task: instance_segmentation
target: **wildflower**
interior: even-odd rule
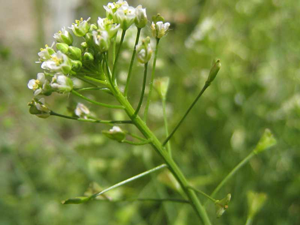
[[[124,5],[119,8],[118,9],[115,14],[115,18],[116,22],[120,24],[120,27],[124,30],[126,30],[134,23],[135,19],[135,10],[133,7],[126,5]]]
[[[62,74],[58,73],[59,74],[54,75],[54,77],[53,77],[50,85],[56,92],[61,93],[65,93],[70,92],[73,88],[73,81],[68,77]]]
[[[165,23],[161,21],[160,21],[156,22],[157,23],[152,22],[151,27],[152,33],[154,37],[159,39],[166,35],[167,32],[170,26],[170,23],[167,22]]]
[[[142,44],[138,45],[137,48],[137,53],[138,60],[139,62],[144,64],[148,62],[151,58],[153,52],[150,45],[150,37],[148,37],[142,41]]]
[[[88,115],[90,114],[90,110],[83,104],[82,103],[78,103],[75,110],[75,115],[81,118],[88,119]]]
[[[163,78],[159,78],[154,81],[154,86],[158,93],[159,93],[160,97],[164,99],[165,98],[166,98],[167,93],[169,85],[169,79],[170,81],[169,77],[161,77]]]
[[[104,18],[104,19],[100,17],[99,16],[97,22],[99,30],[103,31],[107,31],[109,35],[110,38],[112,38],[116,35],[118,30],[120,26],[120,24],[115,24],[114,25],[113,20],[109,20],[108,18]]]
[[[121,128],[117,126],[113,126],[113,128],[108,131],[103,131],[101,132],[109,138],[120,142],[124,140],[126,135],[126,133],[122,130],[121,129]]]
[[[41,68],[47,70],[51,72],[61,72],[65,74],[69,74],[67,73],[70,72],[72,66],[69,58],[64,54],[60,51],[58,51],[58,52],[51,55],[50,59],[42,63]]]
[[[118,9],[119,8],[123,6],[129,6],[127,2],[128,1],[119,0],[119,1],[112,3],[108,3],[108,5],[107,6],[103,6],[106,11],[106,15],[109,20],[114,19],[114,16],[116,12]]]
[[[38,73],[37,75],[37,79],[33,79],[29,80],[28,85],[27,83],[28,88],[34,91],[34,96],[36,96],[40,94],[46,95],[50,95],[52,93],[52,89],[50,85],[48,80],[46,78],[44,73]]]
[[[228,208],[228,205],[231,199],[231,194],[228,194],[226,197],[221,200],[216,200],[215,205],[216,209],[216,213],[218,218],[222,216],[227,208]]]
[[[54,34],[54,36],[53,36],[57,42],[62,43],[66,43],[64,44],[71,45],[73,42],[73,38],[71,34],[65,29],[65,28],[64,26],[61,30]]]
[[[45,103],[45,98],[37,99],[36,98],[31,101],[33,102],[28,103],[28,106],[30,106],[29,111],[32,114],[37,116],[41,118],[46,118],[50,116],[51,110],[47,107]]]
[[[81,20],[76,20],[75,23],[72,24],[71,27],[69,27],[73,32],[75,36],[81,37],[83,36],[89,31],[90,25],[88,21],[90,20],[90,16],[87,20],[83,20],[83,18],[79,19]]]
[[[263,134],[256,147],[254,150],[255,153],[257,154],[275,145],[277,141],[276,140],[272,133],[269,129],[266,129]]]
[[[110,44],[110,40],[109,35],[107,31],[93,31],[93,40],[95,45],[98,49],[100,52],[104,52],[108,51]]]
[[[38,63],[46,61],[50,59],[52,54],[56,53],[55,52],[55,50],[53,48],[54,42],[50,48],[48,45],[45,45],[45,48],[41,48],[39,54],[38,52],[39,59]]]
[[[147,18],[146,10],[144,7],[143,9],[141,5],[140,5],[136,7],[135,12],[135,24],[138,28],[142,28],[146,26],[148,21]]]

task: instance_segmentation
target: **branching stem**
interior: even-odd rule
[[[144,66],[144,74],[143,81],[142,90],[139,102],[136,110],[134,116],[138,115],[138,113],[141,107],[143,101],[145,89],[146,86],[147,74],[148,63],[147,62]]]

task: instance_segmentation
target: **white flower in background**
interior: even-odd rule
[[[136,7],[135,12],[135,16],[136,16],[135,20],[135,24],[138,28],[142,28],[146,26],[148,21],[147,19],[146,8],[142,8],[142,6],[140,5]]]
[[[123,30],[127,30],[134,22],[135,18],[135,10],[133,7],[126,5],[124,5],[119,8],[118,9],[115,14],[115,18],[116,22],[120,24],[120,26]]]
[[[48,60],[42,63],[41,68],[47,70],[51,72],[61,72],[65,74],[68,74],[70,71],[72,67],[72,65],[70,59],[64,54],[60,51],[59,51],[56,53],[52,54]]]
[[[73,80],[68,77],[62,74],[59,73],[55,75],[54,76],[52,79],[51,84],[50,84],[53,89],[54,90],[59,93],[65,93],[70,92],[73,88]]]
[[[90,110],[83,104],[82,103],[78,103],[75,110],[75,115],[81,118],[88,119],[88,115],[90,114]]]
[[[95,46],[97,47],[100,52],[104,52],[108,51],[110,44],[110,39],[109,35],[107,31],[93,31],[93,38]]]
[[[123,132],[120,127],[116,126],[113,126],[112,129],[109,130],[110,134],[111,133]]]
[[[103,18],[99,17],[98,18],[97,22],[99,30],[108,32],[110,38],[112,38],[116,35],[118,30],[120,26],[120,24],[116,24],[112,22],[114,21],[107,18]]]
[[[127,2],[128,1],[119,0],[119,1],[111,3],[107,3],[109,4],[107,6],[103,6],[106,11],[106,15],[108,19],[114,19],[114,16],[118,8],[120,8],[122,6],[129,6]]]
[[[29,111],[32,114],[37,116],[41,118],[46,118],[50,116],[51,110],[47,107],[45,103],[45,98],[37,99],[36,98],[31,101],[33,102],[28,103],[28,106],[30,106]]]
[[[73,32],[75,36],[81,37],[83,36],[89,31],[90,25],[89,23],[90,17],[86,20],[83,20],[83,18],[79,19],[81,20],[76,20],[75,23],[72,24],[71,27],[69,27]]]
[[[167,32],[170,26],[170,23],[167,22],[165,23],[161,21],[159,21],[155,23],[153,22],[152,21],[151,29],[154,37],[159,39],[166,35]]]
[[[40,94],[49,95],[51,94],[52,90],[51,86],[50,86],[49,82],[46,78],[44,73],[38,73],[37,75],[37,79],[33,79],[29,80],[28,85],[27,83],[28,88],[34,91],[34,96],[36,96]]]
[[[64,43],[68,45],[71,45],[73,41],[73,37],[72,36],[65,28],[64,26],[61,30],[54,34],[54,36],[53,36],[56,41],[60,43]]]
[[[143,64],[148,63],[148,62],[151,58],[153,51],[151,48],[150,41],[150,37],[148,37],[142,41],[142,44],[138,45],[137,48],[137,53],[138,61]]]
[[[38,52],[39,59],[40,60],[36,62],[39,63],[49,60],[51,57],[51,55],[55,53],[55,52],[54,48],[53,50],[54,42],[51,46],[50,48],[48,45],[45,45],[45,48],[41,48],[39,54]]]

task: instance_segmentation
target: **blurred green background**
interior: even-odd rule
[[[193,110],[172,140],[174,158],[193,185],[209,194],[226,174],[252,150],[265,128],[270,128],[278,140],[277,146],[254,158],[220,191],[217,198],[223,198],[228,193],[232,193],[232,200],[227,211],[220,219],[215,219],[214,204],[207,203],[208,212],[213,224],[245,224],[248,212],[247,195],[249,191],[266,193],[267,201],[254,220],[254,224],[295,225],[300,223],[300,135],[300,62],[300,22],[299,18],[300,2],[295,0],[214,0],[210,1],[200,0],[182,1],[178,0],[127,1],[134,6],[141,4],[146,7],[149,19],[159,11],[172,24],[170,33],[161,41],[157,71],[157,77],[169,76],[171,80],[168,96],[168,119],[172,129],[198,93],[206,78],[214,58],[221,58],[222,68],[216,80]],[[150,146],[134,147],[109,141],[100,132],[108,126],[81,123],[57,118],[40,119],[29,114],[27,104],[32,99],[32,91],[26,88],[28,80],[36,77],[40,65],[35,63],[39,49],[46,44],[52,45],[52,35],[64,26],[68,27],[75,19],[91,17],[94,23],[98,16],[105,16],[103,6],[109,2],[101,0],[57,0],[53,1],[31,0],[0,0],[2,29],[0,36],[0,68],[1,72],[0,93],[0,225],[29,224],[85,224],[89,225],[120,224],[166,224],[185,225],[198,224],[191,206],[171,203],[135,202],[113,203],[96,201],[80,205],[62,205],[60,200],[83,195],[89,187],[104,188],[162,163]],[[171,187],[168,174],[164,171],[141,179],[107,194],[113,198],[160,197],[181,198]],[[160,139],[164,138],[163,120],[160,101],[156,93],[152,102],[149,124]],[[52,96],[46,99],[57,112],[68,114],[67,108],[79,100],[71,96]],[[135,65],[129,100],[135,105],[138,101],[142,79],[142,68]],[[121,75],[127,72],[134,33],[126,38],[128,44],[123,48]],[[92,106],[83,102],[101,118],[127,118],[123,114]],[[150,33],[150,27],[144,34]]]

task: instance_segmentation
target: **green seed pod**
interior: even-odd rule
[[[275,145],[277,141],[276,140],[272,133],[269,129],[266,129],[263,134],[255,149],[254,150],[255,153],[257,154]]]
[[[80,204],[88,201],[92,198],[90,197],[76,197],[74,198],[68,199],[64,201],[62,201],[62,204]]]
[[[219,59],[217,60],[216,60],[210,71],[208,78],[206,82],[209,85],[216,77],[221,67],[221,64]]]
[[[67,44],[63,43],[57,43],[56,46],[56,48],[62,52],[62,53],[66,54],[68,51],[69,46]]]
[[[85,52],[83,58],[84,61],[94,61],[94,57],[93,54],[89,52]]]
[[[77,60],[81,60],[81,53],[82,55],[81,49],[76,47],[70,46],[68,50],[68,56],[72,59]]]

